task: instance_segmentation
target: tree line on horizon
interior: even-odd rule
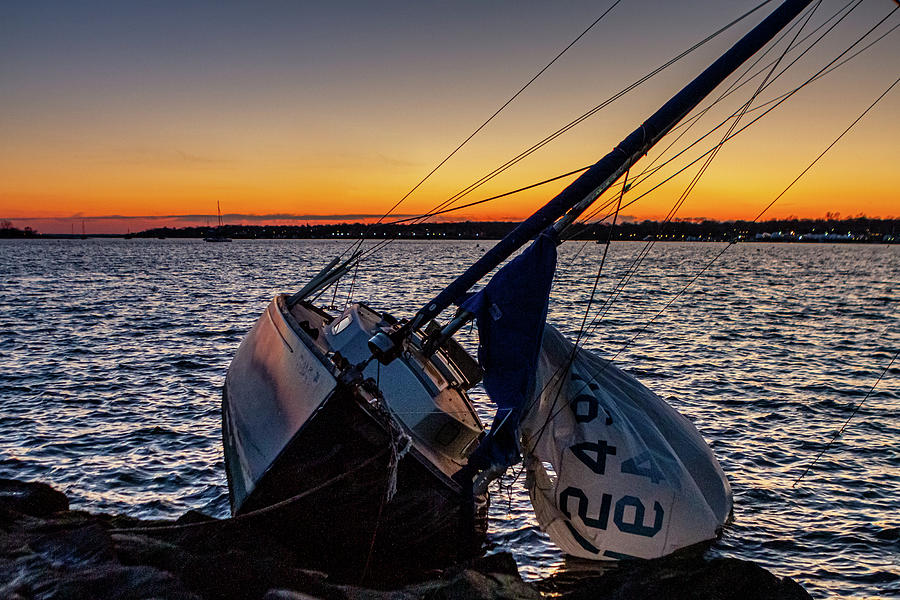
[[[611,227],[608,223],[585,224],[575,228],[570,238],[580,240],[639,240],[654,239],[674,241],[721,241],[744,240],[793,241],[896,242],[900,236],[900,219],[881,219],[862,216],[841,219],[829,212],[825,219],[777,219],[761,222],[688,219],[665,222],[649,220],[620,222]],[[371,225],[362,223],[350,223],[323,225],[224,225],[220,228],[199,227],[155,228],[119,237],[158,238],[202,238],[212,233],[238,239],[354,239],[363,236],[376,239],[500,239],[516,226],[516,222],[494,221],[464,221],[458,222]],[[82,237],[69,235],[40,234],[29,227],[19,230],[8,220],[1,220],[0,237]]]

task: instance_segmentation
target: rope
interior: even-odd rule
[[[574,363],[579,345],[584,334],[587,321],[595,296],[611,242],[612,232],[615,226],[623,197],[628,188],[627,184],[630,171],[630,167],[625,173],[621,191],[619,195],[616,210],[607,237],[601,261],[596,274],[580,328],[570,355],[566,362],[566,366],[558,369],[557,373],[568,372]],[[537,446],[553,415],[559,413],[554,411],[562,391],[562,385],[560,385],[556,392],[548,414],[548,418],[538,431],[537,437],[532,445],[532,448]],[[536,396],[529,403],[524,412],[530,411],[540,396]],[[542,394],[548,386],[545,385]],[[516,478],[522,473],[521,469]],[[557,375],[555,374],[550,381]]]
[[[866,46],[842,61],[837,62],[851,49],[858,44],[888,19],[897,9],[895,8],[846,49],[812,76],[798,86],[778,97],[763,103],[751,110],[755,111],[771,104],[769,108],[732,134],[728,139],[729,140],[743,132],[768,114],[806,86],[832,72],[836,69],[854,58],[897,29],[900,24],[894,26],[884,34]],[[622,208],[626,208],[637,202],[689,168],[701,160],[714,150],[714,146],[650,189],[623,205]],[[705,137],[723,125],[735,115],[732,115],[723,121],[715,128],[702,137]],[[658,169],[672,161],[698,142],[699,140],[662,165]],[[607,214],[598,220],[602,221],[611,215]],[[632,187],[637,187],[644,180],[640,180]],[[593,218],[597,213],[593,213],[586,218]]]
[[[353,468],[338,475],[321,484],[297,494],[289,498],[251,512],[220,520],[181,524],[132,528],[117,528],[108,530],[111,534],[128,532],[133,533],[173,532],[186,529],[199,528],[223,523],[239,525],[253,520],[258,517],[272,514],[309,495],[314,494],[332,485],[350,477],[361,471],[383,457],[388,452],[385,448]]]
[[[766,0],[663,64],[611,96],[602,102],[514,157],[441,203],[433,210],[440,210],[462,198],[527,157],[589,118],[601,110],[658,74],[682,59],[766,5],[770,0]],[[422,218],[428,218],[432,213],[425,213]]]
[[[823,151],[772,201],[763,209],[751,223],[758,221],[775,203],[829,151],[868,113],[900,82],[900,76],[877,98]],[[734,239],[707,264],[661,309],[629,340],[620,348],[612,358],[607,361],[607,366],[612,364],[620,354],[632,344],[660,316],[695,282],[732,246],[736,243]],[[550,415],[542,427],[541,432],[560,411],[567,406],[567,402],[555,412]],[[562,371],[562,367],[549,379],[542,392],[543,393]],[[596,329],[596,325],[592,325],[589,335]],[[581,389],[587,386],[586,382]]]
[[[668,223],[672,221],[677,213],[717,155],[753,102],[766,87],[777,67],[795,43],[797,38],[811,18],[821,2],[819,2],[807,15],[805,21],[781,55],[771,66],[769,72],[757,89],[743,105],[718,144],[707,154],[706,160],[670,210],[660,225],[657,236],[661,235]],[[618,298],[625,286],[635,275],[639,267],[644,261],[657,241],[655,237],[647,243],[632,263],[611,298],[610,302],[604,304],[602,315],[592,323],[592,332],[601,317],[607,313],[612,304],[612,301]],[[783,71],[776,78],[785,72]]]
[[[828,443],[819,453],[812,462],[790,487],[795,487],[807,474],[823,455],[833,444],[837,438],[841,436],[853,417],[854,417],[865,402],[871,395],[884,376],[889,370],[900,354],[899,350],[893,357],[888,365],[882,371],[864,398],[856,406],[839,431],[836,432]]]
[[[741,117],[746,113],[754,99],[766,88],[769,83],[769,80],[773,81],[785,74],[786,68],[773,77],[773,75],[777,67],[787,54],[789,50],[797,45],[797,38],[811,18],[816,9],[814,9],[809,12],[803,26],[798,31],[794,38],[779,58],[779,59],[772,64],[768,74],[751,98],[741,108],[738,116],[731,125],[726,133],[720,141],[714,148],[707,152],[702,156],[691,163],[692,164],[698,161],[704,156],[710,155],[701,170],[688,187],[673,207],[663,224],[663,227],[672,218],[677,210],[683,203],[686,198],[686,195],[692,190],[699,178],[703,173],[724,143],[751,125],[770,112],[771,109],[767,111],[746,125],[736,132],[734,130]],[[717,257],[697,274],[679,294],[663,307],[663,309],[649,322],[630,340],[618,351],[614,357],[607,362],[607,364],[611,364],[635,339],[648,328],[650,324],[658,318],[680,295],[710,267],[715,260],[724,253],[724,249]],[[645,247],[637,259],[631,265],[623,278],[624,283],[621,281],[615,294],[612,298],[616,298],[621,292],[625,285],[631,278],[636,271],[637,267],[643,262],[649,252],[649,248],[656,242],[652,239]],[[795,92],[809,83],[824,72],[827,68],[834,64],[839,58],[845,54],[873,31],[891,15],[895,11],[891,11],[885,18],[880,21],[862,36],[852,45],[834,59],[814,76],[809,79],[796,89],[793,91]],[[563,407],[554,412],[553,411],[539,431],[539,435],[542,435],[544,429],[548,426],[550,421],[556,416]],[[545,393],[550,384],[554,381],[559,373],[557,373],[550,377],[541,392],[541,394]],[[598,320],[596,317],[593,324],[592,322],[591,333],[595,330],[598,325]],[[820,41],[824,37],[825,33],[812,44],[814,45]],[[621,202],[619,202],[617,206],[617,212],[622,207]],[[762,215],[770,207],[767,207],[756,219],[760,218]],[[577,352],[578,345],[576,343],[572,353]],[[792,95],[792,93],[780,101],[779,104]],[[841,19],[841,20],[849,14],[849,10]],[[631,205],[636,200],[634,200],[625,205]],[[826,33],[830,32],[834,27],[833,25]],[[809,167],[799,176],[801,177],[809,168]],[[557,396],[561,391],[561,385],[560,388],[557,392]],[[532,406],[536,400],[537,396],[532,402]],[[815,8],[821,5],[820,1]],[[825,150],[826,153],[831,146]],[[623,184],[623,195],[625,190]],[[855,8],[859,4],[857,1],[857,5],[852,8]],[[809,48],[803,52],[808,52]],[[562,366],[558,371],[562,371]],[[731,117],[725,121],[731,120]],[[791,64],[797,60],[796,58]],[[819,159],[817,158],[813,164]],[[773,201],[770,206],[775,203]],[[779,197],[785,193],[783,192]],[[580,341],[580,334],[579,336],[579,343]],[[554,407],[556,403],[554,400]]]
[[[898,9],[893,9],[890,13],[872,27],[847,49],[836,57],[812,77],[808,79],[802,84],[779,99],[777,103],[747,124],[729,136],[727,141],[742,132],[755,123],[788,99],[795,93],[810,83],[837,67],[831,68],[840,58],[856,45],[864,39],[892,15]],[[599,325],[599,321],[603,319],[611,307],[614,301],[618,298],[625,286],[629,282],[636,272],[636,268],[642,263],[646,254],[635,259],[635,260],[623,276],[606,303],[601,307],[601,311],[595,319],[592,325],[592,331]],[[716,148],[714,147],[703,154],[687,165],[646,192],[625,204],[624,207],[630,206],[679,174],[712,152]],[[757,221],[769,208],[768,206],[764,211],[757,216]],[[896,30],[896,26],[890,30],[891,31]],[[874,43],[869,45],[865,49],[871,47]],[[858,55],[862,50],[853,55],[854,56]],[[644,249],[649,253],[649,248]],[[879,40],[885,36],[883,35]]]
[[[764,0],[757,5],[711,34],[642,77],[553,133],[454,195],[435,206],[432,210],[414,218],[403,220],[405,221],[419,222],[442,212],[446,208],[550,142],[592,116],[613,102],[639,86],[731,28],[768,4],[772,0]],[[363,254],[367,255],[379,250],[394,241],[393,239],[379,241],[374,248]],[[375,225],[371,225],[363,234],[360,240],[350,247],[356,248],[360,247],[367,234]],[[420,183],[384,215],[387,216],[425,180]],[[340,256],[346,254],[350,249],[349,246]],[[568,175],[556,177],[558,179]]]
[[[631,344],[667,309],[701,276],[711,267],[713,263],[719,259],[735,242],[733,239],[726,247],[695,275],[681,291],[673,298],[648,322],[643,326],[641,330],[622,346],[616,354],[606,364],[610,364]],[[592,323],[591,329],[589,335],[593,333],[599,325],[599,321],[608,311],[612,303],[621,293],[625,286],[630,280],[636,272],[636,270],[646,256],[646,253],[634,261],[632,263],[626,271],[626,273],[614,290],[615,293],[611,295],[609,299],[600,310],[604,311],[596,317]],[[897,82],[895,82],[868,108],[824,151],[784,190],[752,221],[755,222],[761,218],[771,207],[781,197],[829,150],[850,130],[874,105],[884,97]],[[800,87],[802,87],[817,78],[831,65],[850,49],[866,37],[886,20],[896,9],[894,9],[883,19],[867,32],[849,48],[842,53],[824,68],[817,73],[817,75],[811,78]],[[562,366],[548,381],[541,393],[545,393],[547,389],[561,373],[563,369]],[[556,416],[562,408],[561,408],[555,412],[552,412],[547,421],[541,429],[538,435],[542,435],[544,428],[548,425],[550,420]],[[751,125],[770,111],[766,111],[765,113],[750,123],[744,126],[738,133]],[[654,242],[652,242],[645,247],[645,250],[649,252],[648,247]],[[726,140],[735,135],[727,136],[722,139]],[[561,391],[561,385],[557,392],[557,397]],[[783,70],[776,78],[782,75],[785,71]],[[631,204],[637,200],[634,200],[625,205]],[[875,42],[874,42],[865,48],[871,47]],[[617,207],[617,211],[621,209],[621,205]],[[709,154],[712,150],[711,150],[706,153],[702,156]],[[859,55],[859,52],[853,55],[854,56]],[[577,350],[577,344],[573,352]],[[790,97],[791,93],[784,98]],[[815,43],[822,39],[820,37]],[[554,399],[554,407],[556,403]],[[721,146],[722,141],[718,146]],[[698,159],[692,162],[697,162]],[[883,35],[879,40],[885,36]]]
[[[608,8],[549,62],[505,102],[440,162],[424,177],[417,183],[401,198],[375,223],[368,228],[360,238],[355,247],[356,250],[361,246],[368,231],[379,224],[395,210],[439,169],[448,161],[509,105],[583,37],[596,25],[614,8],[622,1],[616,0]]]

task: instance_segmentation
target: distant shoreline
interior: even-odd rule
[[[570,239],[605,242],[608,238],[615,241],[639,241],[644,240],[694,242],[760,241],[764,242],[837,243],[900,243],[900,219],[876,219],[858,217],[849,219],[806,219],[774,220],[757,223],[742,221],[679,221],[667,223],[652,221],[618,223],[610,230],[609,225],[600,223],[584,225]],[[28,228],[21,230],[9,226],[0,228],[0,238],[64,239],[103,238],[203,238],[213,234],[236,239],[357,239],[363,236],[371,239],[432,240],[499,240],[516,226],[517,222],[467,222],[373,225],[361,223],[289,226],[284,225],[225,225],[220,228],[196,227],[151,229],[134,234],[42,234]]]

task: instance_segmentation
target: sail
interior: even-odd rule
[[[478,469],[492,465],[509,465],[518,461],[518,423],[523,405],[534,393],[535,379],[543,332],[546,320],[549,293],[556,264],[556,240],[552,232],[544,232],[527,249],[500,269],[483,289],[463,302],[460,308],[475,315],[479,334],[478,360],[484,371],[483,384],[490,398],[499,407],[489,434],[469,462]]]
[[[561,550],[571,555],[590,559],[656,558],[693,544],[714,538],[731,515],[732,499],[730,486],[714,455],[692,423],[633,377],[586,350],[580,349],[569,366],[574,345],[549,325],[544,333],[533,404],[522,418],[522,437],[530,496],[541,527]]]

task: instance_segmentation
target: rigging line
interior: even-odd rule
[[[614,8],[622,1],[616,0],[608,8],[546,65],[541,69],[512,96],[505,102],[440,162],[424,177],[417,183],[380,218],[364,232],[356,247],[360,247],[365,238],[366,233],[373,227],[379,224],[433,175],[439,169],[448,161],[521,94],[597,24]]]
[[[670,210],[660,228],[660,232],[674,216],[686,200],[708,168],[732,132],[753,102],[765,88],[770,79],[776,71],[778,66],[797,41],[797,39],[814,14],[816,9],[822,4],[820,0],[809,13],[791,41],[786,47],[756,90],[744,104],[739,115],[735,118],[717,146],[694,176],[692,180]],[[627,283],[648,254],[656,240],[654,239],[647,244],[629,269],[631,273],[623,280]],[[561,372],[567,371],[573,363],[581,341],[587,314],[586,313],[578,336],[573,346],[572,353],[565,366],[560,367]],[[544,424],[539,428],[538,435],[539,440],[552,420],[559,412],[554,410],[559,396],[562,390],[562,385],[557,390],[556,396]],[[605,364],[611,364],[653,321],[656,317],[653,318]],[[605,304],[603,313],[594,319],[589,334],[593,332],[599,324],[599,320],[608,310],[610,304]],[[657,317],[680,296],[683,290],[658,312]],[[624,194],[627,186],[623,183],[622,192],[616,211],[616,215],[621,207],[621,198]],[[624,288],[624,283],[615,292],[611,297],[617,297]],[[700,277],[705,270],[696,275],[693,281]],[[595,281],[595,290],[599,277],[599,273]],[[588,311],[591,307],[589,302]],[[549,381],[553,380],[552,376]]]
[[[802,20],[797,20],[785,31],[749,65],[745,68],[743,73],[734,80],[716,99],[698,113],[675,126],[670,132],[683,128],[684,130],[677,135],[668,146],[659,153],[643,170],[639,175],[643,175],[675,145],[694,125],[698,123],[706,113],[729,96],[764,72],[770,64],[765,66],[751,76],[746,76],[799,25]],[[840,10],[802,39],[798,44],[802,43],[841,12]],[[819,5],[807,9],[808,14],[814,12]],[[844,8],[854,1],[850,0]]]
[[[829,74],[869,49],[895,30],[900,24],[896,25],[865,46],[838,62],[847,52],[858,44],[888,19],[897,9],[895,8],[848,48],[801,85],[781,96],[750,109],[752,112],[774,102],[771,107],[738,130],[728,138],[729,140],[748,128],[788,99],[795,93],[807,85]],[[704,158],[708,154],[715,149],[711,148],[679,170],[634,199],[625,204],[620,208],[625,208],[637,202]],[[695,142],[656,168],[654,173],[674,160],[698,142]],[[394,239],[383,240],[373,249],[367,250],[365,254],[370,254],[391,243]],[[595,215],[606,206],[597,209],[588,215],[588,220]],[[705,135],[702,139],[723,125],[729,120],[727,119],[718,126]],[[608,213],[598,221],[608,220],[612,213]],[[638,185],[644,181],[645,177],[631,187]],[[422,215],[419,219],[427,218],[428,214]],[[733,23],[724,27],[721,31],[731,26]],[[709,37],[717,36],[718,32]]]
[[[357,257],[355,264],[353,276],[351,279],[346,302],[345,301],[345,306],[349,306],[352,301],[353,293],[356,281],[357,281],[359,268],[360,264],[360,257]]]
[[[772,1],[764,0],[762,2],[702,40],[628,86],[559,130],[507,162],[479,180],[439,204],[430,211],[420,216],[411,222],[420,222],[449,206],[487,182],[551,141],[580,123],[628,92],[642,84],[651,78],[743,20]],[[365,256],[380,250],[393,242],[394,238],[379,241],[374,247],[364,252]]]
[[[794,482],[791,487],[794,488],[807,474],[817,463],[818,461],[833,444],[837,438],[841,436],[853,417],[854,417],[865,402],[871,395],[884,376],[890,369],[900,354],[899,350],[893,357],[888,365],[882,371],[864,398],[856,406],[839,431],[834,434],[832,438],[807,467],[804,471]]]
[[[734,119],[718,144],[711,153],[672,207],[660,226],[657,236],[659,236],[685,202],[716,156],[753,102],[766,87],[781,62],[787,54],[794,46],[799,36],[814,14],[816,9],[822,4],[820,0],[808,14],[791,41],[771,67],[767,75],[759,85],[757,89],[743,105],[738,116]],[[603,317],[607,314],[612,305],[612,301],[619,296],[648,255],[657,240],[654,238],[645,245],[615,290],[609,296],[610,300],[603,305],[598,315],[592,322],[590,332],[594,331]],[[613,361],[629,344],[625,344],[612,359]],[[580,333],[573,352],[573,358],[581,338]],[[616,210],[620,210],[621,200]],[[635,335],[640,335],[642,329]],[[623,185],[623,196],[625,190]]]
[[[522,187],[503,193],[480,200],[430,213],[427,215],[430,217],[457,211],[518,193],[580,173],[588,169],[593,165],[587,165],[571,171]],[[422,216],[410,217],[382,224],[387,225],[399,224],[416,220],[421,220]]]
[[[740,88],[749,83],[758,76],[762,74],[772,64],[770,63],[763,67],[744,81],[736,80],[734,84],[706,109],[703,110],[700,114],[692,116],[674,127],[672,131],[688,126],[689,127],[705,113],[708,108],[710,108],[721,100],[734,93]],[[849,8],[853,4],[854,0],[850,0],[830,17],[811,31],[798,42],[798,45],[805,42],[814,35],[831,21],[839,16],[841,12]],[[792,28],[786,31],[775,41],[775,45],[781,42],[798,23],[795,23]],[[764,56],[774,48],[772,45],[751,67],[751,68],[760,62]],[[857,7],[855,6],[849,10],[851,11]],[[841,17],[842,20],[846,15]]]
[[[592,288],[585,312],[576,340],[576,348],[581,340],[586,326],[588,316],[596,294],[603,268],[604,267],[611,241],[612,231],[616,224],[623,197],[628,188],[627,183],[630,169],[625,172],[621,193],[619,194],[615,213],[608,233],[604,250]],[[571,360],[574,361],[574,352]]]
[[[807,83],[811,83],[828,75],[842,66],[846,64],[876,44],[900,27],[900,23],[897,23],[872,41],[847,57],[813,76]],[[671,158],[666,160],[664,163],[652,169],[646,168],[635,177],[639,180],[632,185],[632,189],[638,186],[648,178],[644,176],[648,174],[652,175],[676,159],[688,149],[720,127],[728,120],[734,117],[736,113],[732,113],[729,117],[703,136]],[[703,154],[684,168],[635,199],[624,205],[626,207],[631,205],[673,178],[703,158],[707,154]],[[801,88],[799,87],[749,109],[747,112],[755,112],[778,101],[785,100]],[[580,222],[586,225],[598,214],[604,209],[610,207],[610,202],[593,210]],[[747,80],[737,86],[738,88],[744,86],[763,71],[759,71]],[[612,213],[608,213],[602,217],[593,222],[600,222],[604,221],[610,217]],[[800,41],[806,41],[813,34],[810,34]],[[688,120],[694,120],[703,114],[697,115]],[[877,25],[879,26],[887,19],[884,19]],[[737,88],[728,93],[734,93]],[[736,133],[742,132],[745,127],[740,130]],[[892,8],[892,12],[898,10]],[[852,3],[848,3],[845,8],[851,4]],[[671,144],[666,149],[671,148]],[[831,17],[834,18],[838,13]],[[706,152],[713,151],[711,149]],[[825,25],[823,24],[818,29]]]
[[[639,180],[635,183],[633,187],[637,187],[651,176],[660,170],[660,169],[676,159],[698,143],[710,135],[720,127],[724,125],[727,121],[735,116],[737,112],[737,110],[718,125],[673,156],[661,165],[650,172],[649,166],[639,176]],[[849,9],[846,13],[817,39],[811,44],[786,67],[773,80],[773,82],[782,76],[786,70],[794,64],[814,47],[845,18],[860,5],[861,0],[857,0],[856,4]],[[887,35],[886,33],[847,59],[839,64],[817,74],[812,80],[818,79],[843,64],[863,51]],[[762,103],[755,107],[751,108],[748,112],[754,112],[763,108],[771,103],[783,98],[789,97],[794,92],[790,92],[771,100]],[[816,29],[816,31],[826,24],[848,7],[850,3],[847,5],[830,18],[822,25]],[[760,74],[758,73],[737,87],[741,87]],[[803,38],[797,45],[812,37],[812,33]],[[596,211],[587,216],[588,219],[597,214]],[[635,202],[641,198],[639,197],[634,200]],[[665,149],[667,150],[672,146],[671,145]],[[656,189],[657,186],[650,190]],[[672,178],[668,178],[664,182]]]
[[[833,142],[808,165],[784,190],[763,209],[751,223],[758,221],[778,200],[835,145],[883,98],[900,82],[900,77],[897,78],[873,103],[850,124]]]
[[[554,133],[487,175],[438,205],[431,211],[420,216],[418,220],[424,220],[430,217],[433,212],[452,204],[489,180],[498,175],[540,148],[580,123],[628,92],[637,87],[721,34],[769,3],[772,0],[764,0],[757,5],[662,65],[631,84],[622,90]],[[394,240],[382,240],[370,251],[365,251],[367,255],[379,250]],[[347,249],[340,256],[344,255],[350,248],[359,248],[364,240],[365,234],[375,225],[369,227],[358,242]],[[394,210],[392,208],[385,216]]]
[[[742,20],[761,8],[772,0],[764,0],[763,2],[700,41],[613,95],[596,106],[514,157],[449,198],[437,207],[441,208],[452,203],[473,191],[491,179],[510,168],[525,158],[581,123],[626,94],[707,43]]]
[[[773,75],[781,62],[797,41],[798,37],[821,4],[820,0],[814,6],[803,23],[798,29],[795,35],[751,97],[744,104],[740,110],[740,114],[734,119],[713,152],[709,156],[693,178],[688,187],[684,190],[665,221],[664,225],[671,221],[686,201],[725,143],[728,137],[732,133],[755,100],[773,79]],[[776,78],[786,71],[783,70]]]
[[[613,95],[590,110],[511,159],[441,203],[434,210],[439,210],[461,198],[525,158],[548,143],[582,122],[610,104],[685,57],[760,9],[772,0],[764,0],[762,2],[692,46]],[[426,213],[420,218],[424,219],[429,217],[431,213]]]
[[[572,233],[566,236],[564,241],[571,241],[576,239],[590,228],[590,226],[607,220],[612,213],[607,215],[606,219],[590,222],[580,220],[572,223],[566,231],[572,231]],[[595,214],[612,206],[616,203],[618,196],[604,200],[592,213]],[[572,257],[573,259],[578,257],[587,245],[587,240]],[[621,183],[610,186],[610,189],[623,187]]]
[[[701,141],[723,126],[730,120],[736,116],[736,114],[742,109],[739,109],[726,118],[718,125],[696,140],[667,160],[652,172],[646,175],[643,173],[640,175],[638,180],[633,187],[637,187],[655,173],[661,168],[678,158]],[[784,73],[814,47],[839,24],[845,18],[862,3],[862,0],[856,0],[856,4],[849,9],[843,16],[830,27],[801,53],[796,57],[779,73],[774,77],[770,83],[775,81],[781,77]],[[746,111],[747,112],[754,112],[779,99],[778,97],[777,99],[764,102],[753,108]],[[810,37],[808,36],[796,44],[798,45]],[[820,72],[818,75],[819,77],[825,74]],[[783,96],[788,97],[790,93]],[[649,170],[649,168],[644,170],[645,172]],[[815,77],[811,80],[814,80],[818,77]],[[755,78],[756,74],[752,77]],[[639,197],[635,201],[641,198]],[[589,215],[588,218],[593,215]]]
[[[755,223],[781,198],[828,152],[860,121],[900,82],[899,77],[873,102],[840,134],[792,181],[750,222]],[[670,306],[704,273],[730,248],[735,245],[737,240],[736,235],[725,247],[686,284],[678,293],[625,344],[610,360],[611,363]]]
[[[435,216],[464,209],[518,193],[577,174],[586,170],[593,165],[588,165],[560,175],[513,190],[477,201],[454,207],[444,209],[437,212],[433,212],[428,216]],[[363,258],[379,250],[394,241],[394,237],[380,241],[372,247],[362,252],[360,258]],[[424,220],[422,216],[417,216],[397,220],[390,222],[381,224],[382,227],[393,225]]]
[[[730,140],[746,130],[786,101],[799,91],[811,83],[834,71],[837,67],[842,65],[871,47],[897,28],[897,25],[868,45],[839,63],[838,62],[847,52],[858,44],[894,14],[899,8],[895,8],[846,49],[812,76],[795,88],[781,96],[769,108],[736,131],[728,139]],[[626,208],[642,199],[701,160],[715,148],[711,148],[677,171],[645,192],[623,205],[622,208]],[[601,221],[611,215],[607,214]],[[724,122],[717,127],[723,126]]]
[[[809,80],[801,86],[774,99],[763,103],[755,107],[751,108],[748,112],[755,111],[772,103],[777,102],[770,110],[774,109],[780,102],[786,100],[797,91],[807,84],[817,80],[831,73],[873,46],[895,30],[900,26],[899,22],[870,43],[855,52],[843,60],[826,68],[815,75]],[[671,176],[667,178],[646,192],[624,205],[626,207],[636,202],[673,178],[700,160],[708,153],[713,150],[709,150]],[[598,214],[609,205],[599,207],[586,216],[586,220],[590,220]],[[674,160],[685,150],[674,156],[658,167],[653,171],[655,172],[662,168]],[[767,114],[764,113],[734,134],[735,136]],[[611,213],[608,213],[595,222],[601,222],[609,218]],[[646,177],[636,182],[635,186],[643,182]],[[882,24],[887,17],[876,25],[876,28]],[[719,124],[713,131],[724,124],[724,122]],[[891,13],[892,14],[897,9],[893,9]]]
[[[900,82],[899,77],[836,138],[783,190],[749,223],[757,223],[773,205],[781,198],[829,151],[879,102]],[[732,246],[736,243],[736,238],[734,238],[668,303],[627,343],[613,356],[612,361],[623,351],[640,335],[679,297],[709,268]],[[595,330],[601,318],[607,313],[603,312],[592,324],[591,333]]]
[[[611,242],[612,231],[616,223],[623,196],[628,189],[627,185],[630,169],[625,171],[621,192],[618,196],[617,208],[608,233],[604,250],[592,287],[591,291],[581,324],[571,353],[564,366],[557,370],[557,373],[569,372],[574,363],[581,340],[584,333],[592,305],[594,301]],[[548,419],[538,431],[537,438],[532,445],[534,447],[538,444],[552,417],[554,410],[562,392],[562,384],[557,389],[553,401],[548,412]],[[538,400],[539,395],[537,395],[528,402],[524,412],[528,413]],[[542,394],[547,389],[545,385]],[[521,471],[516,475],[517,479]]]
[[[625,343],[613,357],[606,360],[606,368],[613,363],[624,350],[629,346],[672,304],[705,272],[732,246],[736,244],[736,236],[708,263],[649,321],[643,326],[641,330]],[[823,152],[819,154],[803,172],[796,178],[750,223],[755,222],[764,215],[779,198],[789,189],[842,138],[900,82],[899,76],[883,93],[858,116]],[[569,404],[567,403],[549,416],[542,429],[546,427],[553,418]],[[542,394],[556,377],[562,373],[562,369],[558,369],[542,390]],[[592,334],[596,327],[595,325],[588,334]]]

